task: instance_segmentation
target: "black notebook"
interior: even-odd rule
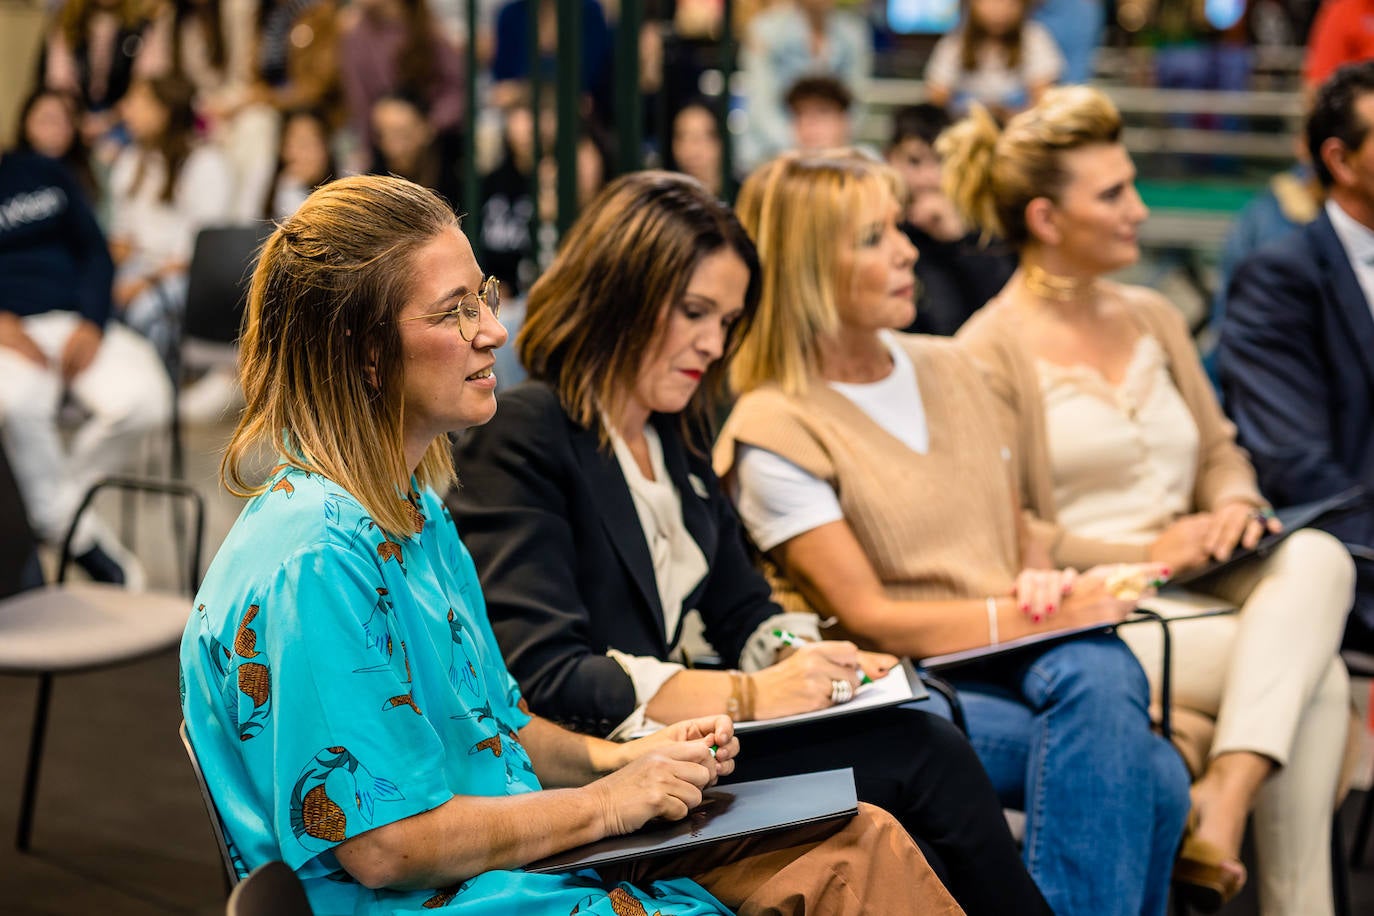
[[[1276,510],[1276,515],[1283,524],[1281,532],[1265,535],[1255,548],[1238,547],[1227,560],[1213,562],[1178,574],[1170,580],[1169,585],[1177,587],[1186,585],[1212,574],[1232,567],[1254,556],[1268,556],[1290,533],[1312,525],[1324,517],[1359,508],[1364,503],[1365,494],[1362,488],[1356,487],[1325,499]]]
[[[852,769],[847,768],[759,780],[712,788],[703,793],[703,802],[680,822],[652,822],[634,833],[587,844],[532,863],[524,870],[539,873],[565,872],[676,852],[724,841],[856,815],[857,799]]]

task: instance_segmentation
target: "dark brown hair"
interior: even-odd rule
[[[138,80],[135,84],[146,86],[157,101],[167,112],[167,123],[162,133],[154,142],[154,147],[161,153],[165,168],[165,183],[159,195],[162,200],[169,203],[174,200],[176,184],[182,168],[190,155],[195,137],[195,119],[193,107],[194,87],[184,76],[173,73]],[[143,161],[141,161],[132,186],[137,190],[144,178]]]
[[[682,419],[697,430],[709,423],[714,402],[721,389],[725,366],[751,322],[760,292],[760,268],[755,248],[733,212],[691,177],[662,171],[641,171],[622,176],[603,189],[574,223],[552,265],[530,290],[526,318],[516,343],[518,355],[532,378],[554,385],[566,412],[585,427],[599,426],[598,411],[617,413],[635,384],[643,357],[652,350],[665,308],[682,297],[696,267],[705,257],[725,249],[738,255],[750,272],[743,313],[728,334],[722,358],[713,363]]]
[[[1007,34],[1000,36],[992,36],[973,14],[972,2],[964,2],[964,21],[960,34],[960,61],[962,70],[966,72],[978,70],[978,59],[977,50],[982,43],[989,41],[1002,45],[1007,55],[1007,66],[1011,71],[1016,69],[1021,65],[1022,53],[1022,40],[1025,20],[1029,17],[1028,0],[1020,0],[1022,7],[1022,20],[1014,26]]]

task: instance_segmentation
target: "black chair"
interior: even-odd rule
[[[174,385],[179,392],[183,375],[188,367],[233,364],[250,282],[260,247],[275,226],[268,220],[244,225],[209,227],[198,232],[189,268],[186,305],[172,372]],[[172,423],[172,475],[181,478],[184,470],[184,448],[180,410],[174,407]]]
[[[222,820],[211,794],[189,736],[184,719],[179,728],[179,733],[202,795],[202,799],[225,871],[226,883],[226,893],[230,893],[239,882],[238,869],[228,843]]]
[[[136,661],[178,645],[190,610],[190,597],[154,591],[134,592],[118,586],[91,582],[67,583],[66,578],[71,562],[71,543],[78,519],[88,510],[96,493],[105,488],[165,494],[191,504],[194,538],[187,553],[188,575],[192,595],[198,586],[204,509],[201,495],[188,486],[174,482],[133,478],[105,478],[87,490],[62,544],[57,581],[0,598],[0,673],[37,675],[38,689],[15,843],[21,852],[29,849],[53,681],[56,674],[95,670]],[[33,557],[37,547],[22,512],[0,511],[0,541],[23,557]],[[6,463],[0,472],[0,506],[19,505],[19,493]]]
[[[313,912],[300,882],[293,870],[282,861],[274,861],[258,867],[233,889],[227,904],[226,916],[313,916]]]
[[[1359,815],[1357,819],[1349,861],[1352,868],[1362,867],[1374,821],[1374,785],[1371,785],[1365,792]],[[1345,649],[1341,656],[1351,677],[1374,678],[1374,654]]]

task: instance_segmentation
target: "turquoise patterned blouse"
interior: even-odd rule
[[[494,870],[453,886],[422,891],[368,890],[341,869],[333,848],[345,839],[441,805],[455,795],[500,796],[541,789],[518,733],[529,720],[491,632],[474,566],[439,498],[430,490],[407,497],[415,533],[401,541],[386,537],[354,498],[326,478],[284,466],[275,470],[269,490],[249,501],[210,566],[181,645],[181,702],[189,733],[224,824],[240,875],[265,862],[282,859],[299,874],[316,914],[416,913],[451,906],[465,914],[712,914],[729,912],[698,885],[681,878],[644,888],[606,886],[593,870],[553,876]]]

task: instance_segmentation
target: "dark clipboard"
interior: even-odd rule
[[[845,768],[740,783],[712,788],[703,793],[703,802],[682,821],[670,823],[652,822],[634,833],[590,843],[540,860],[524,868],[527,872],[552,873],[598,867],[641,858],[674,853],[757,834],[772,832],[856,815],[858,803],[852,768]]]
[[[1182,587],[1211,575],[1231,568],[1255,556],[1267,556],[1293,532],[1310,526],[1324,517],[1354,510],[1364,505],[1366,494],[1362,487],[1355,487],[1324,499],[1276,510],[1276,515],[1283,524],[1283,531],[1264,536],[1255,548],[1238,547],[1227,560],[1213,562],[1178,574],[1169,581],[1169,586]]]

